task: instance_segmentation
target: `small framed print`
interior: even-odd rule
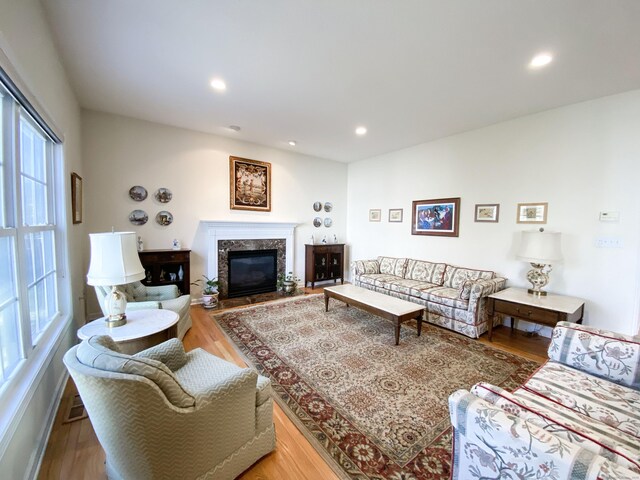
[[[380,222],[381,220],[381,209],[370,209],[369,212],[369,221],[372,222]]]
[[[524,224],[547,224],[547,219],[548,203],[541,203],[519,203],[517,206],[517,223]]]
[[[72,220],[73,224],[78,224],[82,223],[83,219],[82,210],[82,179],[77,173],[73,172],[71,174],[71,192],[72,214]]]
[[[497,223],[499,220],[499,204],[475,204],[475,222],[482,222]]]
[[[388,221],[392,223],[401,223],[403,220],[403,209],[389,209],[389,216]]]

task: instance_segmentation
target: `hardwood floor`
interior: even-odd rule
[[[62,423],[66,412],[77,391],[71,380],[67,384],[53,427],[39,474],[39,479],[46,480],[106,479],[104,467],[105,455],[95,435],[89,419],[85,419],[66,424]],[[338,478],[316,451],[280,408],[275,404],[274,417],[277,439],[277,449],[254,465],[239,478],[246,480],[292,479],[301,480],[329,480]],[[209,312],[200,306],[192,306],[191,311],[193,326],[183,340],[186,351],[200,347],[211,353],[241,366],[245,363],[217,326],[209,318]],[[546,350],[550,339],[542,337],[529,337],[519,331],[512,334],[508,327],[494,328],[493,342],[488,342],[485,334],[479,341],[500,349],[538,361],[546,360]],[[232,308],[259,302],[260,298],[253,297],[244,301],[234,301]],[[307,288],[305,293],[322,293],[322,287],[313,290]],[[227,309],[227,304],[220,309]]]

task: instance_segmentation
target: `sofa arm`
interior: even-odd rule
[[[140,357],[152,359],[160,362],[166,365],[173,372],[185,365],[187,361],[187,356],[181,341],[175,338],[174,338],[157,345],[132,355],[135,357]]]
[[[351,269],[354,275],[371,274],[380,274],[380,265],[377,259],[372,259],[370,260],[360,260],[352,262]]]
[[[460,390],[449,396],[449,408],[452,425],[454,429],[454,451],[452,480],[461,480],[483,478],[578,478],[582,480],[611,479],[626,480],[637,479],[637,474],[621,466],[613,464],[601,456],[588,451],[580,447],[515,416],[511,415],[464,390]]]
[[[548,357],[552,360],[582,371],[640,391],[640,338],[625,335],[567,322],[559,322],[553,330],[552,339],[548,349]]]
[[[482,299],[505,288],[507,279],[503,277],[497,277],[489,280],[471,281],[473,282],[467,281],[462,285],[461,294],[461,298],[464,298],[465,294],[465,289],[469,289],[469,297],[468,311],[475,311],[477,303]]]

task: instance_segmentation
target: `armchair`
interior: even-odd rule
[[[186,354],[180,341],[173,339],[134,355],[119,354],[117,346],[109,336],[95,336],[68,350],[63,359],[80,393],[99,441],[106,452],[106,471],[109,479],[229,479],[234,478],[275,448],[275,432],[272,419],[273,405],[269,380],[251,369],[237,367],[198,348]]]
[[[132,283],[119,286],[119,290],[125,294],[128,303],[126,311],[130,311],[144,309],[169,309],[179,314],[179,320],[177,326],[177,337],[181,340],[192,325],[192,321],[190,315],[190,295],[180,295],[177,285],[153,286],[145,286],[141,282],[137,281]],[[106,303],[106,299],[111,290],[111,286],[94,286],[96,293],[102,311],[105,316],[107,315]]]

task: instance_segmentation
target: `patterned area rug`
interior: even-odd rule
[[[260,373],[271,378],[274,391],[290,415],[327,458],[333,459],[348,477],[359,479],[391,479],[395,480],[448,479],[450,470],[451,434],[447,398],[454,391],[484,381],[510,389],[524,382],[537,367],[537,363],[499,351],[476,341],[431,325],[423,325],[422,336],[417,338],[414,325],[402,325],[399,347],[394,345],[394,329],[391,322],[336,301],[330,300],[329,312],[325,314],[323,295],[315,295],[213,315],[215,319],[248,360]]]

